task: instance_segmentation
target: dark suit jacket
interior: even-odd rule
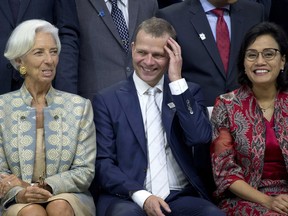
[[[270,21],[273,22],[274,22],[282,27],[288,36],[288,21],[287,23],[288,17],[288,0],[273,0],[271,4],[270,17]]]
[[[127,55],[122,45],[121,39],[115,25],[104,1],[105,0],[76,0],[78,14],[80,25],[80,35],[81,44],[80,49],[79,72],[79,94],[84,97],[88,98],[92,100],[94,95],[100,90],[127,78],[133,71],[131,52]],[[129,12],[129,37],[130,43],[133,42],[135,29],[143,21],[153,16],[158,9],[157,0],[129,0]]]
[[[97,131],[97,148],[96,177],[103,192],[99,197],[97,208],[97,215],[102,216],[113,197],[119,197],[125,199],[129,198],[129,193],[135,191],[144,189],[144,181],[146,176],[147,164],[147,151],[145,133],[140,106],[135,86],[131,76],[129,79],[122,82],[105,90],[95,97],[93,101],[94,115]],[[203,96],[198,85],[193,83],[189,83],[189,89],[182,94],[177,96],[171,95],[167,79],[165,79],[163,94],[162,115],[163,123],[167,136],[168,143],[176,160],[189,181],[201,197],[207,198],[206,192],[193,166],[193,156],[190,147],[204,144],[210,141],[211,135],[211,129],[210,124],[203,101]],[[176,108],[169,108],[168,104],[174,103]]]
[[[182,0],[158,0],[158,4],[159,8],[162,8],[170,5],[175,3],[182,2]]]
[[[3,56],[6,44],[9,37],[14,28],[20,23],[26,20],[33,19],[43,19],[55,25],[59,30],[59,34],[62,46],[59,63],[57,68],[57,72],[55,80],[55,87],[60,90],[64,90],[73,93],[77,93],[78,65],[79,46],[78,35],[78,21],[76,12],[76,8],[74,0],[21,0],[17,21],[14,21],[9,2],[9,0],[1,0],[0,7],[0,53],[1,51],[0,60],[0,94],[2,94],[21,87],[23,80],[20,76],[18,71],[14,70],[14,69],[7,59]],[[17,86],[11,86],[12,77],[17,81],[21,80]]]
[[[270,11],[272,0],[251,0],[249,1],[253,1],[263,4],[264,8],[265,18],[265,20],[268,20],[269,18]]]
[[[177,40],[181,47],[183,60],[183,76],[189,81],[196,82],[202,87],[206,101],[205,105],[210,106],[214,106],[215,98],[221,94],[228,92],[238,87],[237,80],[237,58],[241,42],[246,32],[250,27],[264,19],[262,5],[248,0],[240,0],[231,5],[230,13],[231,19],[231,43],[228,75],[226,76],[222,62],[209,24],[205,13],[199,0],[185,0],[184,2],[175,4],[159,10],[156,16],[164,18],[173,25],[177,33]],[[203,40],[199,37],[201,33]]]

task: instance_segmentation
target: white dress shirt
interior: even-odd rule
[[[167,162],[168,176],[169,186],[170,190],[180,190],[186,187],[189,183],[181,169],[175,159],[167,142],[166,132],[165,135],[165,149],[167,157]],[[145,92],[151,87],[147,83],[140,79],[134,71],[133,78],[137,92],[140,104],[143,120],[143,125],[146,118],[146,114],[145,110],[146,104],[148,100],[148,96]],[[142,208],[145,201],[151,195],[151,185],[146,184],[146,182],[150,182],[145,180],[144,184],[145,190],[136,191],[132,195],[132,200],[136,203]],[[177,95],[181,94],[187,90],[188,86],[184,78],[179,80],[169,83],[169,85],[172,95]],[[164,75],[155,87],[161,90],[160,96],[161,98],[159,101],[158,107],[162,110],[163,93]],[[150,177],[150,171],[148,168],[146,179]]]

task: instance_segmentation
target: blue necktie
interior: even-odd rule
[[[129,34],[127,26],[122,12],[118,7],[117,4],[117,0],[110,0],[112,6],[111,15],[113,20],[115,24],[121,39],[122,40],[122,44],[126,52],[128,52],[129,48]]]

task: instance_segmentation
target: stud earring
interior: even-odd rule
[[[26,67],[25,66],[21,66],[19,69],[19,71],[22,76],[26,75],[27,71]]]

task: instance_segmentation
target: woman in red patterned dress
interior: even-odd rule
[[[239,55],[239,78],[240,88],[217,98],[212,115],[213,137],[211,148],[211,153],[214,177],[217,188],[214,194],[219,201],[219,206],[229,215],[254,215],[288,215],[288,98],[288,81],[286,64],[288,59],[288,42],[284,32],[275,24],[264,22],[253,27],[245,36]]]

